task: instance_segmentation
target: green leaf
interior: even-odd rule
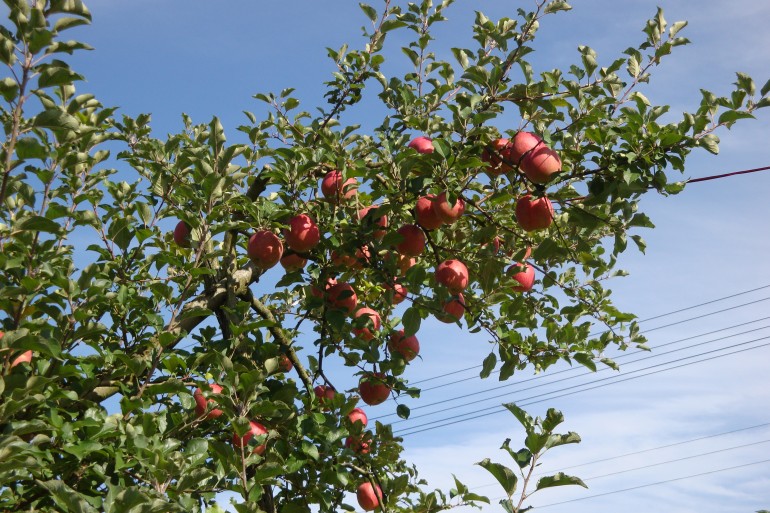
[[[399,404],[396,411],[398,416],[403,419],[408,419],[410,414],[410,411],[409,407],[403,404]]]
[[[0,82],[0,93],[6,101],[10,102],[14,100],[17,96],[19,91],[19,87],[17,83],[13,78],[9,77],[4,77]]]
[[[320,456],[318,449],[314,444],[306,440],[301,442],[301,448],[303,453],[314,460],[318,460]]]
[[[770,90],[770,80],[768,80],[762,87],[760,90],[760,95],[763,97],[767,95]]]
[[[478,465],[491,473],[503,488],[509,497],[515,493],[517,485],[517,477],[511,469],[501,464],[492,462],[487,458],[475,464]]]
[[[578,477],[567,475],[561,472],[560,472],[551,476],[545,476],[538,480],[536,487],[536,491],[539,490],[558,486],[573,485],[578,485],[588,489],[586,484]]]
[[[576,361],[587,368],[593,372],[596,372],[597,369],[592,355],[584,353],[577,353],[572,356]]]
[[[372,22],[376,22],[377,18],[377,10],[372,7],[368,5],[363,3],[359,3],[359,6],[361,9],[365,14]]]
[[[755,118],[751,113],[739,111],[730,110],[722,113],[718,119],[719,124],[725,123],[726,124],[730,124],[734,123],[737,119],[753,119]]]
[[[480,378],[484,379],[487,378],[495,367],[497,362],[497,358],[494,352],[491,352],[484,360],[482,365],[482,369],[480,373]]]
[[[46,128],[55,130],[60,129],[73,130],[73,131],[78,129],[80,125],[76,118],[59,109],[49,109],[38,114],[33,121],[33,126],[42,128]]]
[[[38,87],[41,88],[52,87],[71,84],[75,81],[84,79],[84,77],[76,73],[67,67],[61,66],[47,66],[40,71],[38,82]]]
[[[87,502],[83,496],[65,484],[61,481],[57,480],[44,481],[36,480],[38,485],[47,490],[54,502],[64,511],[75,513],[97,513],[97,510]]]
[[[19,159],[45,159],[48,155],[48,151],[35,137],[22,137],[17,140],[16,149],[15,148],[16,154]]]
[[[534,427],[534,421],[532,417],[525,411],[514,403],[506,403],[502,405],[509,410],[519,421],[525,429],[527,433],[533,432]]]
[[[544,14],[548,14],[561,11],[567,11],[572,9],[571,5],[570,5],[564,0],[553,0],[547,4],[544,10]]]
[[[578,433],[570,432],[566,434],[555,434],[551,435],[546,443],[545,448],[549,449],[550,448],[559,446],[567,444],[577,443],[581,443],[581,439]]]
[[[422,320],[418,309],[414,307],[409,307],[404,313],[402,320],[404,327],[404,332],[407,337],[414,335],[419,331],[420,325]]]
[[[715,134],[711,133],[705,135],[698,140],[698,145],[705,148],[706,150],[715,155],[719,153],[719,149],[718,145],[720,141],[718,137]]]
[[[61,228],[59,224],[45,217],[35,215],[30,217],[26,217],[16,224],[16,228],[20,230],[44,232],[56,234],[60,232]]]
[[[92,19],[90,12],[82,1],[83,0],[51,0],[49,8],[47,12],[52,13],[70,14],[80,16],[90,21]]]

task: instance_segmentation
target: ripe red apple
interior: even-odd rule
[[[517,161],[511,158],[512,144],[508,138],[498,138],[488,147],[483,150],[481,159],[487,163],[486,172],[493,176],[498,176],[509,173],[513,169],[512,166]]]
[[[378,226],[384,229],[375,229],[372,234],[375,238],[380,239],[384,237],[386,233],[386,229],[388,225],[388,220],[386,215],[384,215],[377,217],[376,212],[378,206],[374,205],[358,210],[357,214],[358,220],[360,220],[364,226]]]
[[[288,247],[297,252],[304,253],[316,246],[320,240],[320,232],[318,227],[314,220],[309,216],[305,214],[299,214],[291,219],[289,223],[289,228],[285,233],[286,242]]]
[[[435,278],[438,283],[448,288],[450,292],[456,294],[461,292],[467,287],[469,280],[469,275],[467,267],[459,260],[452,259],[442,262],[436,269],[435,274]]]
[[[291,371],[293,367],[293,364],[289,357],[285,354],[281,354],[279,357],[279,368],[282,372],[286,373]]]
[[[531,290],[534,284],[535,278],[535,271],[533,267],[527,264],[515,264],[508,269],[508,274],[510,274],[512,279],[520,284],[512,287],[512,291],[523,292],[527,292]],[[521,266],[525,267],[523,271],[516,269]]]
[[[464,298],[462,294],[458,294],[445,303],[443,307],[443,313],[437,313],[436,316],[439,321],[446,323],[451,323],[458,322],[464,315],[466,307]]]
[[[433,208],[433,204],[435,199],[435,195],[429,194],[418,199],[415,208],[415,215],[417,223],[424,228],[430,230],[440,228],[444,223],[437,215]]]
[[[267,428],[262,424],[254,421],[250,421],[250,429],[241,437],[234,433],[232,438],[232,442],[235,447],[241,448],[246,446],[251,438],[254,436],[266,435],[268,432]],[[266,447],[266,443],[256,447],[252,452],[260,455],[264,454]]]
[[[437,196],[433,203],[433,209],[436,215],[444,224],[452,224],[458,220],[461,217],[465,210],[465,203],[463,199],[458,197],[454,206],[450,206],[447,197],[446,191]]]
[[[280,258],[280,263],[283,268],[288,271],[294,271],[303,269],[307,263],[307,259],[306,259],[295,253],[291,252],[292,253],[287,252]]]
[[[518,199],[515,209],[515,215],[518,223],[526,232],[549,228],[552,222],[554,217],[554,210],[550,200],[544,197],[533,199],[530,193]]]
[[[366,481],[362,483],[358,486],[356,494],[359,505],[364,511],[372,511],[378,508],[382,499],[382,492],[379,486]]]
[[[399,330],[393,334],[390,338],[388,346],[391,351],[392,352],[400,354],[405,361],[410,362],[419,354],[420,347],[418,339],[414,335],[407,337],[405,335],[404,330]]]
[[[353,328],[352,331],[354,335],[368,341],[372,340],[375,336],[369,326],[376,331],[381,328],[381,319],[379,314],[371,308],[364,307],[356,310],[354,317],[356,319],[360,317],[368,317],[369,321],[365,323],[367,327]]]
[[[389,296],[392,294],[392,304],[397,305],[403,302],[407,298],[408,292],[407,288],[402,284],[395,282],[392,284],[385,284],[384,287],[388,292]]]
[[[408,147],[414,149],[419,153],[426,154],[430,154],[434,152],[434,149],[431,138],[424,136],[419,136],[412,140],[408,145]]]
[[[344,446],[359,454],[367,454],[370,452],[370,448],[371,438],[368,433],[358,435],[351,435],[346,438]]]
[[[321,183],[321,192],[326,199],[335,203],[339,202],[341,199],[346,200],[354,197],[357,193],[357,182],[355,178],[350,178],[343,181],[342,174],[339,170],[332,170],[326,174]]]
[[[335,285],[337,284],[337,280],[331,277],[327,277],[323,284],[322,288],[320,288],[320,284],[318,285],[313,285],[311,288],[311,294],[315,297],[319,298],[323,298],[328,295],[329,290]]]
[[[344,310],[350,315],[355,309],[357,305],[357,296],[352,286],[347,283],[337,283],[328,288],[327,296],[330,304],[333,308]]]
[[[361,408],[354,408],[347,416],[348,420],[354,425],[359,421],[362,425],[363,428],[367,425],[368,421],[367,415],[365,413]]]
[[[396,245],[396,248],[399,253],[409,256],[418,256],[424,251],[426,243],[425,235],[419,226],[412,224],[406,224],[397,230],[397,233],[403,237],[402,241]]]
[[[31,363],[33,355],[32,350],[26,350],[14,358],[10,364],[10,368],[13,368],[23,363]]]
[[[180,246],[180,247],[189,248],[191,243],[190,235],[191,231],[190,226],[184,221],[179,221],[176,226],[173,233],[173,238],[176,244]]]
[[[366,373],[361,379],[359,383],[359,395],[364,402],[369,405],[378,405],[382,403],[389,397],[391,390],[386,381],[384,373]]]
[[[314,392],[316,397],[321,405],[324,405],[328,401],[332,401],[336,395],[336,391],[333,387],[326,385],[319,385],[314,388]],[[328,406],[325,406],[325,409],[328,409]]]
[[[206,414],[206,418],[210,419],[220,417],[224,412],[220,409],[214,408],[208,411],[208,415],[206,412],[210,405],[217,405],[216,399],[212,398],[207,399],[204,394],[203,390],[201,388],[197,388],[193,393],[193,397],[196,403],[195,412],[198,417],[200,417]],[[207,385],[209,395],[210,394],[221,394],[223,387],[215,383]]]
[[[541,144],[542,140],[539,136],[533,133],[520,131],[514,136],[510,152],[511,161],[520,166],[521,159],[529,152]]]
[[[553,150],[543,143],[537,146],[529,153],[525,155],[521,161],[520,168],[531,181],[538,184],[544,184],[550,181],[553,175],[561,170],[561,161],[559,155]]]
[[[280,260],[283,252],[283,246],[277,235],[270,231],[266,230],[260,230],[251,236],[248,242],[247,253],[252,262],[258,267],[265,269],[273,268]]]

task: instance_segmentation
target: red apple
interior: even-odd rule
[[[512,145],[508,138],[498,138],[488,147],[483,150],[481,159],[487,163],[486,172],[493,176],[498,176],[506,174],[512,170],[512,165],[516,162],[511,156]]]
[[[434,152],[434,149],[431,138],[424,136],[419,136],[412,140],[408,145],[408,147],[413,149],[419,153],[424,154],[429,154]]]
[[[356,493],[359,506],[365,511],[373,511],[379,507],[383,497],[382,492],[379,486],[366,481],[359,485]]]
[[[353,328],[352,331],[354,335],[368,341],[372,340],[375,336],[369,326],[376,331],[381,328],[381,319],[379,314],[371,308],[364,307],[359,309],[355,313],[354,318],[364,317],[368,317],[368,321],[364,325],[368,327]]]
[[[362,425],[363,428],[367,425],[368,421],[367,415],[365,413],[361,408],[354,408],[347,416],[348,420],[354,425],[359,421]]]
[[[180,247],[189,248],[191,241],[190,236],[191,230],[189,225],[184,221],[179,221],[176,226],[173,233],[173,238],[176,244],[180,246]]]
[[[538,184],[544,184],[548,182],[552,179],[552,175],[561,171],[561,161],[559,155],[555,151],[548,147],[543,143],[537,146],[521,160],[520,168],[531,181]]]
[[[316,284],[311,287],[311,294],[315,297],[320,298],[324,298],[328,293],[331,288],[332,287],[337,284],[337,280],[331,277],[327,277],[323,284],[323,289],[319,288]]]
[[[194,392],[193,397],[196,403],[195,412],[198,417],[205,415],[208,419],[216,418],[222,415],[223,413],[222,409],[213,408],[209,410],[209,406],[217,404],[216,399],[212,398],[207,399],[202,389],[198,387]],[[208,394],[221,394],[223,387],[215,383],[213,383],[206,386],[210,390],[206,390]]]
[[[286,373],[291,371],[293,367],[293,364],[289,357],[285,354],[281,354],[279,357],[279,368],[282,372]]]
[[[355,309],[357,305],[357,296],[352,286],[347,283],[338,283],[329,287],[327,295],[330,305],[335,308],[347,311],[348,314],[352,313]]]
[[[435,278],[438,283],[447,287],[449,291],[455,294],[462,292],[467,287],[469,280],[469,275],[467,267],[459,260],[452,259],[442,262],[436,269],[435,274]]]
[[[356,188],[357,182],[355,178],[350,178],[343,181],[342,173],[337,170],[332,170],[326,174],[321,183],[321,192],[325,198],[335,203],[339,202],[342,199],[346,200],[353,197],[358,193]]]
[[[549,228],[552,222],[554,217],[553,206],[548,198],[544,197],[534,199],[529,193],[519,199],[516,204],[515,211],[515,215],[518,223],[526,232]]]
[[[458,197],[454,206],[450,206],[447,199],[447,195],[446,191],[438,195],[433,202],[433,209],[436,216],[446,224],[452,224],[461,217],[465,210],[465,203],[463,199]]]
[[[283,246],[277,235],[270,231],[266,230],[261,230],[252,235],[248,242],[247,253],[252,262],[258,267],[265,269],[273,268],[280,260],[283,252]]]
[[[316,397],[321,405],[323,405],[328,401],[332,401],[336,395],[336,391],[333,387],[326,385],[319,385],[314,388],[314,392]],[[325,409],[329,409],[326,406]]]
[[[402,284],[395,282],[392,284],[385,284],[383,287],[388,291],[389,297],[392,293],[392,304],[397,305],[403,302],[407,298],[408,292],[407,288]]]
[[[281,266],[288,271],[294,271],[303,269],[307,263],[307,259],[304,258],[297,254],[292,252],[290,253],[287,252],[281,257],[280,262]]]
[[[435,195],[429,194],[418,199],[415,208],[415,215],[417,223],[425,229],[431,230],[439,228],[444,224],[433,209],[433,204],[435,199]]]
[[[9,368],[13,368],[23,363],[31,363],[33,355],[32,350],[26,350],[17,356],[12,361]]]
[[[359,393],[362,400],[369,405],[378,405],[384,402],[389,397],[391,390],[386,381],[384,374],[380,373],[368,373],[362,377],[359,383]]]
[[[314,220],[309,216],[305,214],[299,214],[291,219],[289,223],[289,228],[285,233],[286,242],[288,247],[297,252],[304,253],[316,246],[320,240],[320,231]]]
[[[376,209],[379,207],[375,205],[358,210],[357,216],[364,226],[378,226],[382,228],[387,228],[388,224],[387,216],[383,215],[378,217],[376,215]],[[386,230],[382,229],[375,229],[373,232],[373,236],[378,239],[384,238]]]
[[[416,259],[412,257],[395,252],[390,252],[385,255],[385,260],[390,261],[394,259],[397,267],[401,275],[405,275],[410,268],[416,264]]]
[[[542,142],[542,138],[531,132],[518,132],[513,139],[512,147],[509,149],[510,153],[511,161],[519,166],[522,158],[536,147]]]
[[[464,298],[462,294],[459,294],[452,298],[444,304],[442,313],[436,314],[437,319],[441,321],[441,322],[450,323],[458,322],[464,315],[466,307]]]
[[[340,268],[353,269],[359,270],[363,269],[364,265],[368,264],[371,258],[371,253],[368,246],[365,245],[357,249],[354,256],[342,254],[339,254],[336,250],[332,250],[331,257],[332,264]]]
[[[425,235],[419,226],[412,224],[407,224],[398,229],[397,233],[403,237],[402,241],[396,245],[396,248],[399,253],[409,256],[418,256],[424,251],[426,243]]]
[[[368,454],[370,451],[370,446],[371,438],[367,436],[368,433],[360,435],[351,435],[346,438],[344,446],[359,454]]]
[[[388,346],[392,352],[400,354],[405,361],[410,362],[419,354],[420,347],[418,339],[414,335],[406,337],[403,330],[399,330],[391,336]]]
[[[508,270],[508,274],[510,274],[512,279],[520,284],[512,287],[512,291],[523,292],[527,292],[532,289],[535,279],[535,271],[532,266],[525,264],[518,264],[511,266]],[[525,267],[523,271],[519,270],[521,266]]]
[[[268,432],[267,428],[262,424],[254,421],[250,421],[250,429],[241,437],[234,433],[232,438],[232,442],[235,447],[241,448],[246,446],[251,438],[254,436],[266,435]],[[264,454],[266,447],[266,443],[254,448],[253,453],[260,455]]]

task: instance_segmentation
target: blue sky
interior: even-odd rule
[[[157,136],[180,129],[182,111],[201,123],[218,114],[233,139],[244,110],[260,111],[252,95],[294,86],[307,111],[323,103],[323,85],[333,68],[324,48],[363,44],[360,28],[366,21],[353,1],[227,2],[134,0],[130,2],[90,0],[94,24],[76,35],[97,49],[73,59],[73,67],[88,77],[80,89],[94,93],[107,105],[119,105],[125,114],[152,113]],[[647,197],[641,204],[658,227],[641,233],[649,245],[645,256],[630,250],[620,262],[632,274],[611,284],[617,304],[645,318],[770,284],[767,193],[770,187],[770,172],[694,184],[676,198]],[[541,414],[551,405],[566,414],[565,428],[581,433],[584,443],[554,452],[543,468],[554,469],[770,422],[769,348],[765,347],[529,406],[532,413]],[[739,70],[753,75],[759,88],[770,76],[770,34],[766,29],[770,5],[755,0],[721,1],[647,0],[574,0],[574,11],[543,21],[532,61],[537,71],[566,66],[578,60],[577,45],[591,45],[605,65],[642,39],[641,27],[660,4],[670,22],[685,19],[691,23],[682,34],[694,41],[667,59],[644,92],[654,102],[672,104],[672,115],[697,108],[700,87],[725,95]],[[530,504],[540,506],[580,498],[585,500],[547,508],[554,512],[650,511],[659,509],[671,512],[697,511],[744,512],[770,507],[770,463],[762,464],[596,498],[585,497],[768,459],[770,444],[760,444],[588,481],[590,489],[560,489],[534,496]],[[451,471],[471,486],[482,486],[494,481],[471,463],[488,456],[505,463],[504,454],[497,449],[505,438],[522,439],[511,416],[503,413],[405,437],[406,454],[435,486],[451,486]],[[697,152],[688,162],[686,176],[696,177],[770,165],[770,112],[759,112],[760,120],[742,122],[731,131],[722,131],[720,156]],[[485,339],[466,334],[458,327],[428,323],[419,334],[423,359],[410,365],[409,377],[419,380],[479,363],[489,349]],[[642,325],[647,329],[734,306],[734,310],[650,332],[651,347],[769,316],[768,301],[737,307],[770,295],[767,288]],[[575,475],[590,477],[770,439],[770,426],[762,427],[575,469]],[[532,7],[532,1],[460,1],[447,12],[451,21],[435,33],[437,54],[468,43],[473,10],[483,10],[489,17],[514,16],[516,7]],[[623,366],[620,377],[643,367],[768,336],[766,329],[634,364]],[[434,402],[499,385],[493,378],[485,381],[471,380],[424,393],[424,402]],[[479,404],[453,410],[454,402],[437,405],[444,413],[400,424],[404,427],[493,405],[478,395]],[[611,374],[607,371],[516,394],[511,387],[510,401]],[[342,122],[377,123],[375,103],[343,117]],[[661,352],[764,326],[759,322],[668,347]],[[401,71],[405,63],[396,37],[390,40],[388,71]],[[393,404],[370,408],[370,418],[392,412]],[[500,488],[488,487],[477,490],[497,498]],[[567,377],[566,373],[521,386],[529,386]],[[763,344],[761,340],[732,350]],[[511,129],[520,121],[510,115]],[[472,370],[453,377],[472,377]]]

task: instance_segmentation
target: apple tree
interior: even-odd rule
[[[705,91],[694,111],[672,122],[666,106],[653,105],[638,89],[667,55],[688,41],[679,34],[685,23],[667,24],[661,11],[644,24],[640,45],[603,64],[591,47],[579,46],[579,59],[568,69],[533,73],[537,32],[550,16],[571,9],[564,0],[537,0],[533,11],[512,10],[511,17],[493,20],[478,12],[473,27],[474,48],[453,48],[453,61],[439,60],[433,52],[432,29],[451,15],[452,0],[361,4],[366,36],[361,49],[329,50],[332,73],[324,85],[327,104],[304,111],[292,90],[255,95],[263,115],[246,111],[243,125],[227,129],[215,118],[202,124],[184,115],[179,132],[158,139],[153,133],[150,114],[126,116],[81,89],[82,76],[67,63],[67,56],[91,47],[66,37],[72,28],[91,23],[91,14],[81,0],[5,0],[8,18],[0,29],[2,143],[0,197],[0,506],[7,511],[212,511],[220,493],[232,491],[236,511],[284,512],[353,509],[348,494],[357,491],[361,508],[429,512],[483,500],[459,484],[451,494],[430,490],[401,455],[401,444],[387,424],[366,425],[368,407],[418,391],[404,373],[419,350],[420,325],[434,318],[488,336],[482,378],[498,367],[501,379],[566,360],[592,368],[615,364],[601,356],[607,347],[643,344],[633,316],[614,307],[605,284],[629,241],[645,250],[636,229],[653,226],[637,204],[644,193],[675,194],[685,185],[677,179],[691,150],[719,151],[716,132],[768,105],[768,84],[758,93],[751,78],[738,73],[734,91],[723,97]],[[523,469],[546,446],[577,441],[572,434],[550,439],[560,416],[552,411],[541,423],[511,405],[511,411],[533,432],[517,461]],[[386,113],[371,132],[345,122],[345,115],[365,101],[376,101]],[[481,461],[512,495],[516,484],[499,465]],[[384,59],[405,60],[409,70],[401,77],[383,72]],[[410,42],[399,49],[386,44],[395,30]],[[597,322],[608,329],[597,336],[589,334]],[[348,373],[329,372],[331,360]]]

